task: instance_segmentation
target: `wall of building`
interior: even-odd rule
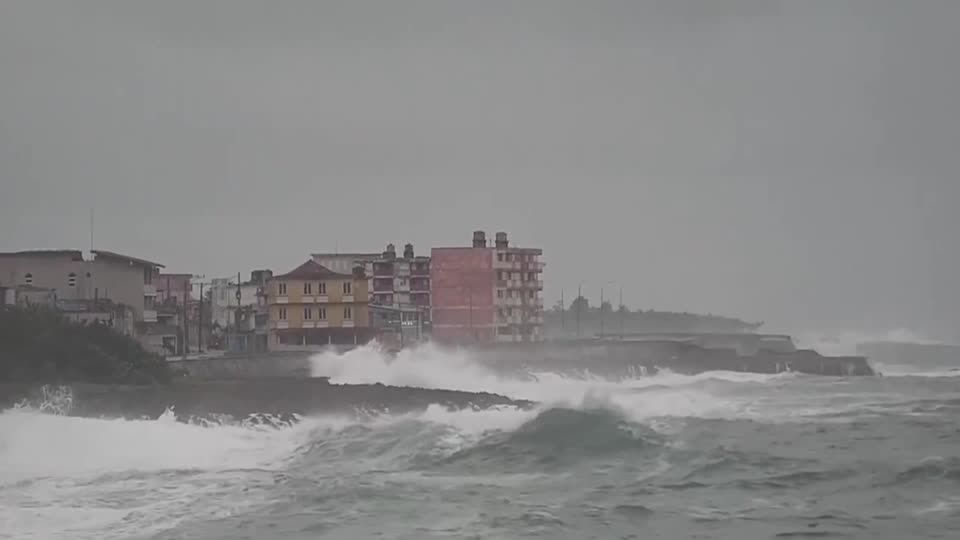
[[[143,320],[144,310],[152,305],[153,293],[145,288],[144,267],[118,259],[98,257],[91,261],[85,261],[79,251],[72,254],[65,252],[27,252],[19,254],[3,254],[0,258],[0,284],[12,286],[27,284],[27,273],[32,277],[30,285],[53,290],[58,299],[69,300],[92,299],[109,299],[116,303],[128,305],[133,309],[135,320]]]
[[[192,274],[182,274],[160,273],[155,281],[157,296],[156,302],[160,304],[168,302],[182,305],[185,300],[189,301],[193,293]]]
[[[223,328],[233,325],[236,316],[237,302],[236,295],[237,289],[236,282],[228,279],[215,279],[210,282],[211,300],[211,318],[213,323],[217,323]],[[259,294],[260,288],[259,284],[245,283],[240,286],[241,297],[240,302],[240,308],[257,306],[260,301]]]
[[[155,311],[155,282],[159,272],[153,272],[147,280],[143,266],[132,264],[126,261],[109,258],[97,257],[91,262],[93,283],[100,297],[108,298],[114,302],[130,306],[133,310],[136,321],[151,320],[144,317],[145,311]]]
[[[286,280],[279,278],[275,278],[268,284],[269,304],[322,303],[342,303],[346,302],[365,303],[369,302],[368,283],[366,279],[345,278],[343,279],[329,278],[321,280]],[[351,294],[345,295],[343,291],[343,284],[348,282],[351,284]],[[304,288],[305,283],[311,283],[311,294],[305,294]],[[286,295],[280,295],[280,283],[286,284]],[[320,294],[321,283],[325,284],[326,295]]]
[[[432,250],[431,269],[431,302],[432,336],[434,340],[447,343],[464,343],[476,341],[486,342],[495,339],[495,293],[494,250],[490,248],[436,248]]]
[[[277,323],[286,323],[286,328],[315,328],[338,327],[369,327],[369,309],[366,304],[344,303],[318,303],[312,304],[296,303],[294,304],[276,304],[269,306],[270,321]],[[344,314],[346,308],[350,308],[352,317],[348,320]],[[311,309],[311,319],[304,318],[306,309]],[[325,310],[325,319],[320,318],[320,310]],[[285,310],[286,318],[281,318],[281,310]],[[274,327],[281,326],[275,324]]]
[[[65,252],[48,253],[34,252],[35,253],[7,254],[0,256],[0,284],[10,287],[28,285],[53,290],[58,298],[73,299],[92,298],[95,286],[90,262],[84,261],[79,251],[73,254]],[[76,277],[72,286],[70,276],[71,272]],[[32,279],[27,279],[28,274]]]
[[[370,324],[368,279],[347,277],[306,280],[300,279],[284,279],[280,277],[268,282],[269,326],[269,346],[272,351],[289,346],[304,346],[353,343],[366,343],[374,336]],[[286,295],[281,295],[280,284],[286,285]],[[311,310],[311,319],[305,319],[305,309]],[[345,283],[350,283],[350,294],[344,292]],[[350,308],[351,319],[345,317],[345,308]],[[305,284],[310,284],[310,293],[305,292]],[[325,310],[325,318],[320,318],[320,310]],[[326,294],[320,294],[322,283]],[[285,318],[281,318],[281,310],[285,311]]]

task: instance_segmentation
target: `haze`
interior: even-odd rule
[[[619,282],[628,306],[720,313],[768,322],[768,328],[873,331],[906,328],[937,337],[960,339],[958,178],[960,1],[870,1],[422,2],[57,2],[7,0],[0,4],[0,250],[89,246],[88,211],[96,207],[96,246],[164,262],[170,270],[218,276],[264,267],[288,271],[316,250],[382,250],[383,244],[413,242],[417,248],[467,244],[474,229],[510,231],[513,243],[544,248],[548,307],[565,287],[568,300],[580,279],[595,302],[601,282]]]

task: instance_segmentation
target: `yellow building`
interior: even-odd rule
[[[288,273],[272,277],[268,282],[269,328],[270,349],[337,344],[365,344],[373,338],[374,332],[370,326],[368,280],[362,267],[357,267],[352,274],[337,273],[311,260]]]

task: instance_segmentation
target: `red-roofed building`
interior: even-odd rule
[[[286,274],[274,276],[267,282],[267,300],[269,312],[268,347],[273,350],[312,348],[330,345],[349,345],[364,344],[370,341],[375,333],[370,324],[368,281],[363,265],[356,266],[352,273],[335,272],[313,260],[309,260]]]

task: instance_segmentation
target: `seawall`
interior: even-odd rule
[[[317,351],[298,351],[296,352],[276,352],[245,355],[227,355],[203,358],[191,358],[183,360],[173,358],[168,361],[171,368],[176,372],[196,379],[213,380],[241,378],[294,377],[307,377],[311,376],[310,357]]]
[[[828,357],[811,350],[799,350],[790,352],[760,351],[750,355],[739,355],[735,349],[709,348],[677,341],[580,340],[549,342],[538,344],[508,344],[465,348],[478,360],[501,371],[528,370],[546,370],[564,372],[588,371],[599,375],[619,377],[652,374],[664,369],[683,374],[696,374],[708,371],[721,370],[773,374],[788,371],[820,375],[845,376],[866,376],[875,374],[866,358],[858,356]]]

